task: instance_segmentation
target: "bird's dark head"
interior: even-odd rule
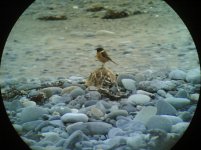
[[[100,52],[104,50],[102,47],[98,47],[100,48],[96,48],[97,52]]]

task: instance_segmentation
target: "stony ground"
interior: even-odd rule
[[[13,29],[6,44],[1,64],[1,92],[8,115],[13,125],[23,140],[34,150],[73,150],[131,150],[135,149],[158,150],[169,150],[182,135],[188,126],[194,114],[199,97],[200,83],[200,70],[195,46],[187,29],[179,18],[163,1],[157,0],[152,1],[130,0],[123,1],[119,0],[102,1],[88,0],[83,1],[75,0],[58,1],[48,0],[37,0],[20,18]],[[121,92],[128,96],[117,99],[109,98],[94,87],[86,87],[84,83],[89,74],[101,65],[95,58],[95,48],[100,44],[107,50],[111,57],[119,66],[109,62],[105,65],[118,74],[117,83]],[[108,9],[126,13],[129,17],[114,19],[102,19]],[[110,87],[111,92],[117,92],[116,87]],[[96,12],[92,11],[96,7]],[[97,11],[98,7],[102,9]]]

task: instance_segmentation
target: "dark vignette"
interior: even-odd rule
[[[199,1],[195,1],[165,0],[167,4],[173,8],[183,21],[187,27],[194,41],[199,55],[200,60],[201,42],[201,25],[200,21],[201,15],[201,5]],[[2,56],[3,49],[8,36],[12,28],[17,20],[24,11],[34,0],[1,0],[0,5],[0,51]],[[24,150],[29,149],[28,147],[22,140],[12,126],[9,119],[7,115],[2,101],[1,100],[0,117],[0,147],[7,149],[17,149]],[[201,147],[199,143],[201,134],[201,123],[198,118],[200,114],[201,110],[200,102],[199,102],[194,116],[190,125],[184,135],[179,141],[172,149],[174,150],[187,149],[197,148]]]

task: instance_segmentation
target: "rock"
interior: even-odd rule
[[[200,95],[201,94],[195,93],[194,94],[190,94],[189,98],[194,102],[198,102]]]
[[[24,106],[23,105],[19,100],[13,100],[12,102],[7,105],[7,109],[11,111],[16,111]]]
[[[123,104],[121,108],[123,110],[125,110],[129,113],[134,112],[138,111],[136,110],[138,109],[131,104],[127,103],[128,104]]]
[[[177,111],[172,105],[167,102],[163,100],[158,100],[160,101],[157,101],[156,105],[157,109],[157,113],[155,114],[160,115],[176,115]]]
[[[124,136],[125,134],[125,133],[122,129],[118,128],[113,128],[109,130],[108,135],[109,138],[113,138],[117,136]]]
[[[80,95],[84,95],[85,93],[85,92],[82,88],[78,87],[77,88],[71,91],[70,95],[74,98],[75,98]]]
[[[77,142],[84,141],[88,140],[88,138],[82,131],[78,130],[79,131],[76,131],[70,135],[68,139],[64,142],[63,147],[63,149],[69,149],[67,148],[74,149],[75,147],[75,145]]]
[[[146,107],[145,107],[137,113],[137,114],[134,119],[134,121],[143,122],[141,123],[146,124],[151,117],[155,115],[156,115],[157,112],[157,108],[152,106],[148,106]]]
[[[125,89],[129,90],[134,91],[136,90],[135,81],[131,79],[122,79],[121,81]]]
[[[94,105],[99,101],[97,100],[89,100],[91,101],[86,101],[84,104],[85,107],[88,107]]]
[[[68,113],[64,114],[61,118],[61,119],[64,123],[71,122],[69,123],[80,122],[87,122],[88,120],[88,116],[84,114],[80,113]]]
[[[23,127],[22,126],[17,124],[13,124],[14,129],[20,134],[22,133]]]
[[[70,87],[63,88],[61,94],[62,95],[69,94],[75,89],[79,87],[77,86],[68,86]]]
[[[188,128],[189,124],[188,122],[182,122],[178,123],[172,126],[171,132],[181,134],[179,135],[183,135],[183,134],[186,130]]]
[[[22,104],[24,107],[32,107],[36,106],[36,102],[27,100],[28,101],[23,101]]]
[[[200,84],[201,80],[201,77],[200,68],[194,68],[196,69],[189,70],[187,73],[186,77],[186,81],[194,84]]]
[[[42,133],[42,136],[46,137],[45,138],[41,140],[44,141],[48,141],[56,143],[57,142],[61,140],[62,139],[59,135],[58,133],[52,132],[45,132],[47,133]]]
[[[72,124],[68,126],[67,127],[66,129],[69,134],[70,132],[70,134],[78,130],[79,130],[88,135],[90,134],[91,135],[107,134],[112,127],[113,126],[107,123],[101,122],[88,122],[84,123],[82,122],[78,122],[73,124]]]
[[[115,119],[117,116],[128,116],[128,112],[125,110],[115,110],[111,112],[107,115],[107,118]]]
[[[186,73],[184,71],[177,69],[176,70],[172,70],[169,74],[169,78],[175,80],[185,80],[186,78]]]
[[[156,116],[152,116],[147,122],[146,125],[147,129],[159,129],[163,130],[167,132],[170,132],[171,131],[172,123],[169,119],[166,118],[161,116],[155,115]]]
[[[174,125],[180,122],[182,122],[184,121],[180,118],[175,116],[165,115],[159,115],[161,116],[168,119],[172,124],[173,125]]]
[[[53,95],[59,95],[62,91],[62,89],[58,87],[46,87],[48,88],[44,88],[39,91],[44,93],[46,98],[48,98],[52,96]]]
[[[139,88],[146,91],[151,92],[157,92],[158,90],[162,90],[171,91],[175,90],[176,86],[176,84],[171,81],[163,81],[155,79],[151,81],[143,81],[139,82],[138,88]]]
[[[64,125],[62,121],[60,120],[52,120],[48,122],[50,123],[49,124],[54,126],[55,127],[64,127]]]
[[[166,92],[163,90],[159,90],[158,89],[157,94],[163,97],[166,97]]]
[[[112,127],[112,125],[107,123],[101,122],[88,122],[86,123],[88,130],[89,128],[90,134],[94,135],[97,134],[103,134],[101,135],[107,134]]]
[[[190,112],[186,111],[182,112],[177,116],[180,117],[184,122],[188,122],[191,121],[192,117],[192,114]]]
[[[184,107],[190,104],[190,100],[189,100],[185,98],[180,98],[171,97],[164,99],[164,100],[169,103],[177,109],[183,108]]]
[[[50,125],[48,126],[46,126],[42,128],[40,132],[42,133],[49,132],[53,131],[55,127],[54,127]]]
[[[135,94],[128,97],[128,102],[135,105],[137,104],[138,105],[142,105],[149,102],[150,101],[150,97],[146,95],[139,94]]]
[[[54,106],[50,109],[50,113],[54,114],[52,113],[57,112],[61,115],[65,115],[64,114],[72,112],[71,111],[71,109],[66,106]]]
[[[58,95],[52,95],[49,99],[49,101],[55,104],[59,103],[64,101],[64,97],[62,97]]]
[[[45,121],[40,120],[36,120],[34,121],[27,122],[22,124],[22,129],[25,131],[29,131],[34,130],[37,126],[43,122]]]
[[[119,86],[123,86],[122,81],[122,79],[130,79],[134,80],[135,79],[133,75],[129,74],[119,74],[117,78],[117,82]]]
[[[155,95],[153,94],[152,93],[141,90],[137,90],[137,92],[135,93],[140,94],[146,95],[152,97]]]
[[[136,134],[135,136],[129,137],[127,139],[127,144],[130,148],[131,146],[131,149],[135,150],[142,149],[145,147],[146,147],[147,143],[146,142],[146,135],[142,134]]]
[[[102,119],[100,118],[104,116],[104,113],[99,109],[95,107],[92,107],[89,114],[90,114],[91,117],[97,119]]]
[[[181,89],[175,94],[175,97],[180,98],[187,98],[188,97],[188,93],[185,91],[187,90]]]
[[[48,113],[47,109],[45,109],[41,107],[34,106],[32,107],[27,107],[22,110],[20,117],[20,119],[22,123],[36,120],[40,119],[44,114],[48,114]]]
[[[84,81],[84,78],[79,76],[71,76],[70,78],[69,76],[69,81],[73,83],[74,84],[79,83]]]
[[[127,139],[126,138],[121,136],[117,136],[117,137],[112,138],[107,141],[107,145],[108,145],[107,149],[112,149],[110,150],[114,149],[117,150],[115,149],[122,145],[125,145],[127,143]]]
[[[97,91],[90,91],[84,96],[89,100],[99,100],[101,98],[101,94]]]

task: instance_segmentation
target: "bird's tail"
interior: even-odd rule
[[[117,63],[112,60],[109,61],[112,61],[114,64],[118,65],[118,63]]]

